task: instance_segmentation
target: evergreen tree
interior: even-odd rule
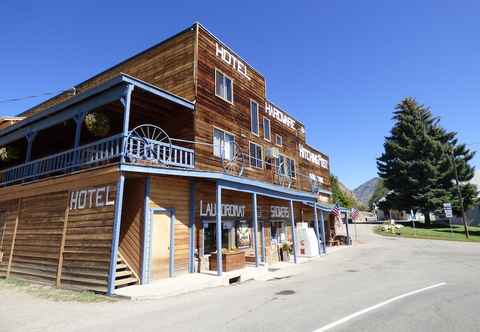
[[[443,203],[453,201],[457,214],[459,202],[454,181],[455,175],[452,160],[457,166],[458,172],[465,205],[470,206],[475,202],[476,188],[466,182],[473,177],[474,169],[469,164],[474,154],[463,145],[459,144],[456,138],[456,133],[448,132],[439,125],[439,120],[433,116],[429,109],[423,105],[419,105],[413,98],[405,98],[396,108],[393,118],[395,122],[390,135],[386,139],[384,145],[385,152],[377,159],[378,174],[384,181],[384,185],[391,190],[386,197],[386,204],[400,210],[420,210],[425,216],[426,223],[430,224],[430,212],[441,213]],[[449,157],[453,152],[453,158]]]

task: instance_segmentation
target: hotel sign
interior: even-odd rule
[[[328,169],[328,161],[324,158],[323,158],[321,154],[313,152],[304,147],[302,144],[299,144],[299,153],[300,157],[319,166],[323,168]]]
[[[296,124],[295,120],[290,117],[272,104],[266,101],[265,106],[265,111],[268,115],[272,117],[287,127],[291,129],[295,129],[295,124]]]
[[[222,204],[222,217],[232,217],[245,218],[245,209],[246,209],[245,205],[229,204]],[[208,202],[204,203],[201,199],[200,202],[200,217],[216,217],[216,203],[212,203]]]
[[[251,80],[247,73],[247,66],[233,55],[226,49],[222,46],[217,43],[216,44],[216,56],[221,58],[224,62],[230,66],[240,74],[246,78],[246,79]]]
[[[110,199],[111,193],[110,186],[103,186],[105,187],[100,187],[80,190],[71,192],[70,195],[69,210],[75,210],[97,208],[114,205],[116,203]]]

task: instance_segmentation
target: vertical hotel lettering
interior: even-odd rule
[[[236,71],[249,80],[251,80],[247,73],[247,68],[245,64],[239,60],[223,47],[217,43],[216,44],[216,56],[220,57],[224,62],[233,67]]]

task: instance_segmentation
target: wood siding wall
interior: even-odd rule
[[[295,160],[296,171],[304,176],[297,176],[293,184],[294,188],[307,191],[311,190],[309,174],[313,173],[324,178],[326,187],[329,187],[329,170],[318,166],[313,163],[299,157],[299,145],[308,146],[305,140],[304,125],[297,121],[294,129],[288,127],[273,117],[267,114],[265,107],[267,101],[265,78],[253,68],[245,63],[250,80],[245,77],[224,61],[216,54],[217,44],[229,50],[228,46],[222,44],[200,27],[198,36],[197,97],[195,120],[195,141],[213,144],[213,134],[214,128],[218,128],[234,135],[236,141],[243,153],[249,154],[249,143],[253,142],[262,146],[265,163],[262,169],[250,167],[249,160],[246,161],[247,166],[244,176],[271,183],[278,181],[275,176],[274,169],[270,166],[275,160],[265,158],[266,149],[274,147],[279,149],[280,153],[291,159]],[[221,160],[213,155],[213,147],[209,145],[201,145],[197,144],[195,148],[196,156],[196,166],[202,170],[223,171]],[[230,77],[233,81],[233,103],[229,103],[215,95],[215,73],[216,69]],[[253,134],[251,128],[250,104],[252,100],[258,103],[259,109],[259,135]],[[263,118],[268,118],[270,122],[271,141],[264,138]],[[283,146],[277,146],[275,141],[276,133],[283,138]],[[322,155],[328,161],[328,156]],[[318,152],[314,149],[310,150]]]
[[[7,220],[5,236],[1,250],[7,252],[0,265],[0,276],[12,276],[68,288],[106,291],[110,258],[114,212],[114,205],[69,210],[70,191],[109,186],[110,192],[109,201],[115,201],[117,172],[109,168],[39,182],[34,184],[13,186],[8,194],[16,198],[0,202],[0,210],[5,211]],[[94,198],[87,198],[91,203]]]
[[[174,234],[175,253],[174,257],[175,263],[175,273],[179,274],[188,272],[189,228],[188,230],[189,220],[189,215],[190,207],[189,201],[190,183],[188,179],[177,177],[160,177],[156,176],[152,178],[149,207],[152,208],[171,208],[175,209],[176,215],[176,220]]]
[[[134,271],[139,276],[141,273],[141,266],[143,251],[144,214],[145,178],[133,177],[135,178],[127,178],[125,184],[123,206],[119,248],[120,253],[126,261],[126,262]]]

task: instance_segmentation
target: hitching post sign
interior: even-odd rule
[[[99,187],[79,190],[77,191],[71,191],[69,199],[69,210],[75,210],[97,208],[114,205],[115,204],[114,200],[111,200],[111,190],[110,186]]]
[[[443,206],[446,218],[453,218],[453,215],[451,203],[444,203]]]

